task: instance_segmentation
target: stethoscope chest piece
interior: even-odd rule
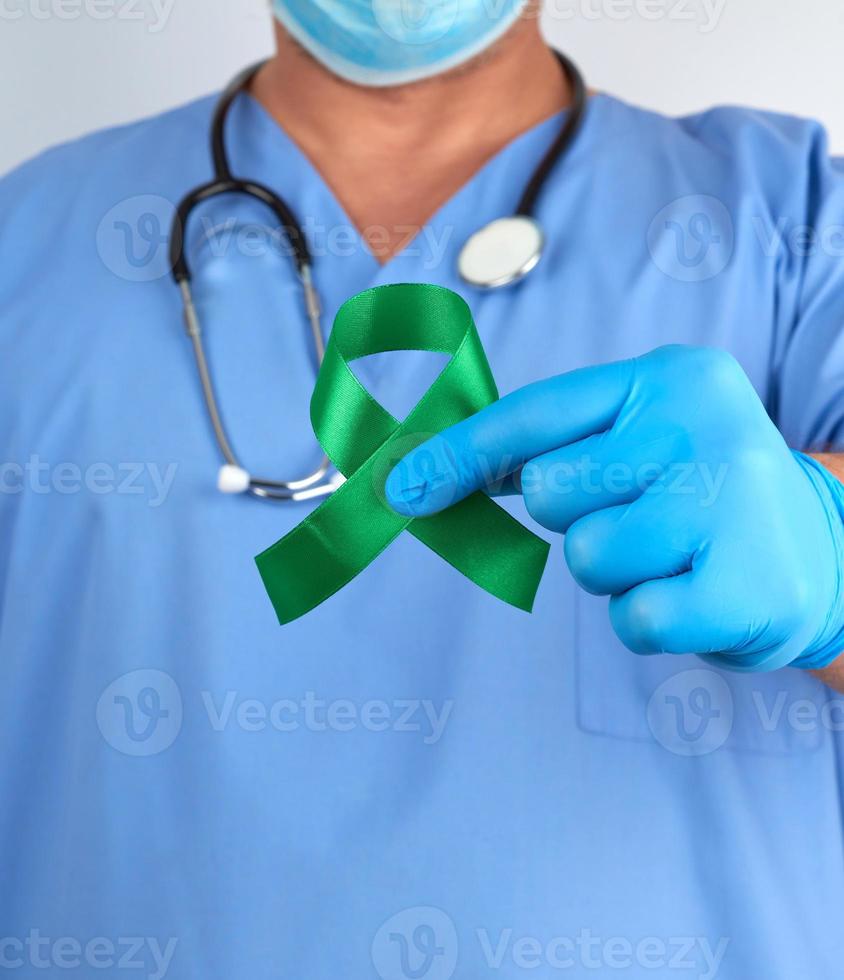
[[[177,207],[170,236],[170,263],[174,280],[181,292],[185,326],[194,351],[203,399],[223,463],[218,474],[218,488],[223,494],[247,494],[270,500],[306,501],[330,494],[345,480],[341,473],[329,476],[330,460],[325,455],[313,472],[294,480],[269,479],[252,475],[241,464],[230,440],[218,403],[210,366],[205,351],[200,320],[191,291],[191,273],[185,248],[185,233],[190,215],[198,205],[222,195],[243,194],[267,207],[277,220],[291,250],[303,291],[304,311],[310,326],[317,364],[321,364],[325,350],[321,322],[320,304],[313,277],[313,256],[302,227],[290,206],[270,188],[257,182],[236,177],[231,170],[225,144],[225,121],[234,99],[247,88],[261,64],[251,66],[235,78],[224,91],[213,114],[211,130],[212,179],[188,192]],[[571,107],[560,130],[527,183],[513,215],[495,220],[468,238],[458,258],[458,272],[472,286],[489,289],[515,283],[532,270],[539,262],[545,242],[541,227],[531,215],[548,176],[572,145],[584,116],[586,104],[585,82],[574,64],[561,53],[556,53],[572,91]]]
[[[465,243],[458,258],[458,270],[464,281],[476,287],[493,288],[508,285],[519,280],[532,270],[538,263],[544,247],[544,235],[538,222],[530,216],[518,214],[496,219],[473,234]]]

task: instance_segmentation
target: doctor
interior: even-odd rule
[[[532,3],[445,3],[412,20],[400,4],[276,0],[278,52],[232,106],[226,138],[233,171],[283,193],[308,233],[327,324],[350,295],[378,283],[431,282],[459,291],[470,304],[503,399],[404,458],[386,480],[389,501],[401,513],[430,514],[489,484],[518,519],[543,525],[553,553],[530,617],[478,589],[407,534],[346,588],[299,621],[278,628],[252,557],[304,518],[313,503],[275,505],[215,490],[216,455],[167,263],[166,228],[182,195],[210,177],[207,144],[214,98],[48,151],[0,182],[0,541],[0,963],[22,977],[70,968],[82,978],[130,964],[139,976],[221,980],[605,976],[833,979],[844,959],[842,814],[844,563],[840,457],[802,454],[840,449],[844,422],[844,172],[816,123],[731,108],[675,121],[595,93],[573,147],[547,180],[535,210],[548,242],[539,265],[512,288],[484,292],[459,279],[458,252],[477,227],[514,211],[526,183],[564,124],[573,94],[556,58],[541,40]],[[194,294],[227,423],[254,470],[306,472],[319,462],[306,411],[314,372],[296,273],[259,203],[221,197],[203,204],[184,231]],[[362,361],[354,369],[375,398],[398,415],[410,410],[441,367],[429,356],[397,354]]]

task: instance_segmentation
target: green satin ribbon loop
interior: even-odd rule
[[[439,286],[409,284],[377,287],[347,300],[337,314],[311,401],[311,420],[317,439],[346,482],[295,528],[255,559],[280,622],[287,623],[305,614],[347,584],[379,555],[403,530],[407,530],[484,590],[513,605],[530,612],[550,547],[520,524],[485,494],[477,493],[436,516],[412,519],[398,514],[387,505],[382,488],[391,469],[408,452],[438,432],[476,412],[499,398],[470,310],[458,295]],[[451,354],[449,362],[405,421],[401,423],[372,398],[349,368],[350,360],[399,349]]]

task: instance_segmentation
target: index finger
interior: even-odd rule
[[[535,457],[570,444],[610,428],[631,388],[633,361],[623,361],[581,369],[531,384],[519,389],[425,442],[402,459],[389,474],[384,488],[388,502],[398,513],[409,516],[426,516],[452,506],[474,492],[497,484]]]

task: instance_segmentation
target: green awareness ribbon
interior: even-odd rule
[[[484,590],[519,608],[530,612],[545,566],[550,545],[530,532],[484,493],[478,492],[438,514],[418,519],[399,515],[387,504],[383,486],[392,467],[407,453],[437,433],[471,415],[499,398],[496,386],[468,306],[461,297],[447,289],[430,285],[402,284],[370,288],[347,301],[337,314],[311,399],[310,414],[315,436],[346,481],[300,524],[255,559],[280,623],[292,622],[330,597],[366,568],[405,529]],[[370,396],[350,369],[349,362],[372,354],[402,350],[447,353],[451,359],[403,423],[398,421]]]

